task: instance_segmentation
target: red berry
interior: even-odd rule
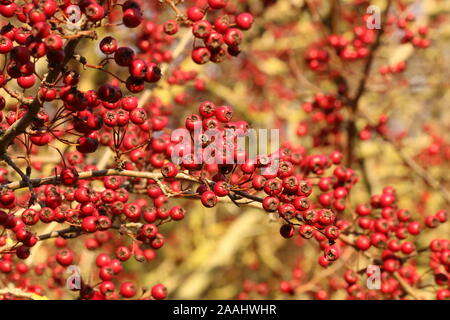
[[[247,30],[251,28],[253,22],[253,18],[252,14],[248,13],[242,13],[238,15],[236,19],[236,24],[237,22],[238,27],[244,30]]]
[[[415,247],[413,243],[409,241],[405,241],[401,246],[401,251],[405,254],[411,254],[415,249]]]
[[[355,244],[358,249],[364,251],[370,248],[371,244],[371,243],[370,239],[366,236],[359,236],[356,241]]]
[[[61,249],[63,250],[59,250],[56,256],[57,262],[62,265],[64,266],[68,266],[72,264],[73,262],[73,253],[71,250],[65,249]]]
[[[285,238],[290,238],[294,235],[295,231],[295,229],[292,225],[288,224],[285,224],[281,226],[280,231],[280,235]]]
[[[117,40],[110,36],[106,36],[108,37],[103,38],[100,43],[99,46],[101,51],[105,54],[110,54],[114,53],[117,49]]]
[[[154,285],[151,290],[151,294],[154,299],[159,300],[165,299],[167,296],[167,291],[166,287],[162,284],[156,284],[158,285]]]
[[[27,259],[30,255],[30,250],[28,246],[22,245],[16,249],[16,254],[19,259]]]
[[[204,15],[203,11],[198,7],[194,6],[195,7],[190,7],[187,11],[187,13],[188,19],[194,22],[198,21],[202,19],[203,19]]]
[[[18,85],[23,88],[26,89],[30,88],[34,86],[36,77],[32,74],[31,75],[19,77],[17,80]]]
[[[210,208],[215,206],[217,202],[217,198],[213,191],[205,191],[201,196],[201,201],[204,206]]]
[[[126,27],[130,28],[134,28],[138,27],[141,23],[143,19],[142,13],[140,9],[138,8],[128,8],[130,9],[126,9],[123,13],[123,23]]]
[[[213,9],[222,9],[226,7],[228,3],[228,0],[208,0],[208,5]]]
[[[85,217],[82,221],[82,225],[81,226],[84,231],[90,233],[97,231],[97,218],[93,216],[87,216],[89,217]]]
[[[131,298],[136,295],[136,289],[135,285],[131,282],[123,282],[120,287],[120,293],[123,297],[127,298]]]
[[[78,177],[79,177],[78,173],[76,169],[72,167],[67,167],[69,168],[65,168],[61,173],[60,178],[62,183],[67,186],[71,186],[75,185],[78,181]]]
[[[211,52],[205,47],[198,47],[192,51],[192,58],[195,63],[200,64],[204,64],[208,62],[210,60],[211,56]]]

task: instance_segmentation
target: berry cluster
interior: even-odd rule
[[[446,169],[450,155],[444,127],[423,126],[427,139],[411,157],[403,150],[406,134],[394,120],[396,115],[380,107],[364,108],[363,94],[388,91],[387,86],[404,85],[414,61],[390,61],[376,51],[388,38],[391,45],[407,44],[414,49],[431,48],[429,26],[420,25],[400,2],[393,7],[388,0],[379,30],[369,28],[371,17],[362,13],[370,2],[357,0],[337,10],[343,19],[337,28],[334,12],[329,12],[330,23],[321,20],[320,4],[305,3],[301,10],[318,30],[317,37],[306,39],[300,54],[290,39],[304,32],[281,16],[274,19],[272,9],[286,10],[281,1],[207,0],[110,0],[106,1],[86,0],[0,0],[0,56],[3,66],[0,71],[0,219],[0,280],[8,286],[0,289],[0,298],[9,299],[41,297],[92,299],[165,299],[173,288],[165,288],[163,276],[142,283],[142,273],[168,258],[174,271],[195,247],[184,235],[188,220],[198,225],[197,215],[205,211],[223,226],[237,219],[220,204],[239,207],[239,217],[247,206],[258,208],[277,227],[266,227],[281,236],[253,243],[241,262],[249,268],[230,268],[243,290],[235,295],[239,299],[307,296],[321,300],[338,296],[350,299],[423,299],[429,286],[435,299],[450,299],[450,241],[441,234],[448,225],[448,214],[440,200],[450,203],[448,182],[426,169]],[[373,185],[362,147],[374,142],[392,145],[402,164],[425,183],[411,192],[394,186],[398,181],[410,185],[413,178],[401,176],[379,177]],[[245,144],[262,124],[279,129],[281,144],[270,141],[270,152],[255,153]],[[266,243],[274,251],[269,264],[256,254]],[[255,31],[264,41],[242,35],[261,19],[263,27]],[[365,285],[373,278],[380,282],[379,290],[372,290]],[[249,54],[240,55],[245,40],[251,42]],[[206,222],[193,242],[208,234]],[[246,249],[244,242],[229,247]],[[277,254],[284,254],[282,263],[277,263]],[[221,65],[200,66],[210,61]],[[263,230],[261,225],[249,226]]]

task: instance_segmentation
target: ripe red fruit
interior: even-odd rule
[[[121,246],[117,248],[115,254],[118,260],[119,259],[121,261],[125,261],[129,259],[131,255],[131,253],[130,249],[124,246]]]
[[[28,48],[24,46],[17,46],[13,48],[10,53],[11,58],[20,64],[24,64],[28,62],[29,62],[30,56],[30,52]]]
[[[129,66],[133,60],[135,55],[134,51],[131,48],[127,47],[120,47],[115,51],[114,55],[114,59],[116,63],[120,66]]]
[[[28,238],[30,238],[32,234],[28,231],[26,229],[22,228],[23,229],[19,229],[16,233],[16,237],[17,241],[22,242],[26,242]]]
[[[73,252],[70,250],[66,249],[62,249],[57,252],[56,258],[57,262],[63,266],[68,266],[72,264],[73,262]]]
[[[35,83],[36,78],[32,73],[31,75],[25,76],[24,76],[17,78],[17,84],[21,87],[25,89],[27,89],[33,87]]]
[[[318,261],[320,266],[323,266],[321,267],[326,268],[331,262],[323,255],[319,257]]]
[[[201,196],[201,201],[204,206],[210,208],[215,206],[217,202],[217,198],[213,191],[205,191]]]
[[[21,218],[23,222],[27,225],[32,225],[36,224],[39,220],[39,216],[36,210],[29,208],[31,209],[26,209],[26,210],[22,212]]]
[[[366,216],[371,214],[372,210],[370,206],[366,204],[358,204],[356,211],[357,214],[361,216]]]
[[[162,74],[161,70],[158,65],[157,65],[154,63],[148,63],[147,65],[147,69],[144,80],[147,82],[152,83],[154,83],[160,80],[162,76]]]
[[[192,55],[191,55],[194,62],[198,64],[204,64],[208,62],[210,60],[211,56],[211,52],[205,47],[198,47],[192,51]]]
[[[213,189],[215,194],[216,195],[219,197],[224,197],[228,195],[230,191],[230,186],[231,185],[224,181],[220,181],[216,183],[215,184]]]
[[[186,213],[186,211],[183,207],[179,206],[174,206],[170,211],[170,217],[174,220],[176,221],[181,220],[185,217]]]
[[[405,254],[411,254],[415,249],[415,247],[413,243],[409,241],[405,241],[401,246],[401,251]]]
[[[151,290],[151,294],[154,299],[159,300],[165,299],[167,296],[167,291],[166,287],[162,284],[156,284],[158,285],[154,285]]]
[[[105,13],[105,12],[102,6],[95,2],[91,2],[85,9],[85,13],[89,20],[95,22],[100,20],[104,17]]]
[[[210,35],[212,30],[212,27],[210,23],[206,20],[202,20],[195,22],[192,27],[192,31],[195,37],[203,39],[207,39]]]
[[[151,224],[145,224],[139,229],[138,236],[139,237],[143,239],[151,239],[155,238],[158,232],[158,228],[155,225]]]
[[[161,248],[164,244],[165,240],[163,235],[159,233],[157,233],[156,237],[152,240],[151,245],[151,246],[153,249],[157,249]]]
[[[136,97],[130,96],[126,96],[121,99],[121,105],[122,109],[129,111],[131,111],[138,107],[138,100]]]
[[[286,219],[290,219],[296,216],[296,212],[295,208],[292,204],[288,203],[286,203],[278,206],[278,214],[282,217]]]
[[[126,9],[123,13],[123,23],[126,27],[130,28],[134,28],[138,27],[141,23],[143,19],[141,10],[137,8],[128,8],[130,9]]]
[[[356,247],[360,250],[362,250],[364,251],[370,248],[371,244],[371,243],[370,239],[366,236],[362,236],[364,235],[358,237],[355,243]]]
[[[44,39],[44,42],[46,46],[47,50],[57,51],[62,49],[64,44],[64,43],[62,39],[59,35],[51,34]]]
[[[53,89],[51,89],[43,87],[42,89],[41,87],[41,94],[42,98],[46,101],[52,101],[55,99],[56,99],[58,93],[57,90]]]
[[[8,38],[4,36],[0,36],[0,52],[1,54],[5,54],[11,51],[13,47],[13,42]]]
[[[134,59],[128,66],[130,75],[135,78],[144,78],[145,74],[147,71],[147,67],[146,62],[140,59]]]
[[[213,9],[222,9],[226,7],[228,3],[228,0],[208,0],[208,5]]]
[[[306,239],[311,239],[314,234],[314,228],[310,225],[305,224],[300,226],[299,231],[300,236],[301,236]]]
[[[204,16],[204,14],[201,8],[194,6],[195,7],[190,7],[187,11],[187,13],[188,19],[194,22],[201,20]]]
[[[177,175],[178,171],[178,170],[175,165],[171,162],[166,162],[161,168],[161,172],[164,177],[174,177]]]
[[[295,231],[295,229],[292,225],[288,224],[285,224],[280,227],[280,235],[285,238],[290,238],[294,235]]]
[[[226,32],[223,39],[224,39],[224,42],[229,46],[233,47],[237,46],[242,42],[243,36],[242,31],[236,28],[229,28]]]
[[[408,223],[408,232],[413,235],[418,235],[420,233],[421,229],[420,223],[416,221],[415,221]]]
[[[100,279],[101,279],[104,281],[108,281],[112,280],[115,273],[112,267],[108,265],[104,266],[103,265],[100,269],[99,274]]]
[[[178,29],[178,23],[174,20],[169,20],[165,22],[163,26],[164,32],[169,35],[173,35],[177,33]]]
[[[52,209],[48,207],[43,207],[39,212],[39,217],[42,222],[47,223],[48,223],[52,222],[55,218],[55,213]]]
[[[447,222],[448,218],[448,214],[446,210],[441,210],[437,211],[435,215],[438,220],[442,223],[443,223]]]
[[[230,106],[222,105],[223,106],[218,106],[216,109],[216,116],[219,121],[223,123],[226,123],[230,121],[233,116],[233,111],[231,107]]]
[[[201,103],[199,107],[199,113],[202,118],[209,118],[214,116],[216,111],[216,107],[215,104],[209,101],[204,101],[206,102]]]
[[[327,246],[324,251],[324,255],[327,260],[330,261],[334,261],[338,259],[340,255],[340,252],[338,247],[334,245],[330,245],[332,246]]]
[[[83,136],[78,139],[76,148],[79,152],[84,153],[91,153],[95,152],[98,146],[98,140],[94,139],[90,137]]]
[[[242,30],[247,30],[251,28],[253,22],[253,18],[252,14],[248,13],[240,13],[236,18],[236,22],[239,28],[244,29]]]
[[[263,209],[269,212],[273,212],[277,210],[280,203],[279,199],[273,196],[267,196],[269,197],[265,197],[263,201]]]
[[[429,228],[434,228],[438,227],[440,223],[439,219],[435,216],[427,216],[425,219],[425,225]]]
[[[352,284],[356,283],[358,279],[358,274],[357,274],[352,270],[350,269],[346,271],[344,275],[344,278],[347,283],[351,285]]]
[[[136,289],[135,285],[131,282],[123,282],[120,287],[120,293],[123,297],[127,298],[131,298],[136,295],[137,290]]]
[[[144,90],[145,85],[144,80],[139,78],[129,77],[128,77],[126,81],[126,86],[129,91],[133,93],[138,93]]]
[[[17,7],[15,3],[13,1],[13,3],[2,5],[0,5],[0,14],[5,17],[8,18],[12,17],[15,15],[16,7]]]
[[[384,262],[383,267],[385,271],[389,272],[393,272],[397,270],[400,266],[400,264],[398,260],[396,259],[386,259]]]
[[[30,255],[30,248],[28,246],[22,245],[23,246],[19,246],[16,250],[16,254],[19,259],[27,259]]]
[[[100,290],[102,294],[108,297],[109,296],[114,292],[115,288],[115,286],[113,282],[109,281],[103,281],[100,286]]]
[[[329,226],[325,228],[324,232],[326,236],[329,240],[336,240],[339,236],[340,232],[338,228],[335,226]]]
[[[78,177],[79,177],[78,173],[76,169],[72,167],[67,167],[69,168],[66,168],[61,172],[60,177],[62,183],[67,186],[71,186],[75,185],[78,181]]]
[[[107,216],[100,216],[99,218],[98,216],[97,224],[98,230],[105,231],[103,230],[107,230],[112,227],[112,222],[110,218]]]
[[[101,253],[97,256],[96,261],[96,265],[101,268],[102,267],[107,266],[109,264],[111,260],[108,255],[104,253]]]
[[[84,231],[90,233],[97,231],[97,218],[93,216],[90,216],[83,218],[81,226]]]
[[[108,37],[103,38],[100,43],[99,46],[100,50],[105,54],[110,54],[114,53],[117,49],[117,40],[110,36],[106,36]]]

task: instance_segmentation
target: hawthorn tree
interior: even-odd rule
[[[449,299],[450,246],[447,210],[450,198],[446,176],[450,155],[443,97],[449,67],[436,61],[439,54],[445,62],[445,9],[440,1],[295,0],[0,0],[1,113],[0,166],[0,296],[5,299],[150,299],[179,298]],[[254,155],[241,144],[254,128],[278,130],[280,141],[269,142],[270,152]]]

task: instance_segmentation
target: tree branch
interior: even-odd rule
[[[0,138],[0,154],[4,154],[12,141],[13,141],[15,137],[25,132],[30,123],[34,120],[43,104],[41,97],[39,92],[31,103],[27,100],[28,108],[24,116],[10,126]],[[62,73],[65,66],[72,57],[79,42],[80,38],[69,40],[64,49],[65,57],[63,62],[57,66],[51,66],[49,63],[49,71],[40,85],[45,86],[48,84],[53,84],[57,79],[61,72]]]
[[[355,120],[356,115],[361,97],[362,97],[365,91],[368,80],[373,62],[375,57],[375,53],[381,44],[381,38],[385,31],[385,23],[391,4],[391,0],[387,0],[386,8],[383,12],[381,19],[383,24],[381,29],[378,31],[375,42],[372,45],[369,51],[369,55],[363,69],[363,75],[359,83],[355,93],[354,97],[350,99],[349,103],[350,111],[350,117],[348,126],[347,131],[347,166],[350,167],[353,161],[355,144],[357,130]]]

